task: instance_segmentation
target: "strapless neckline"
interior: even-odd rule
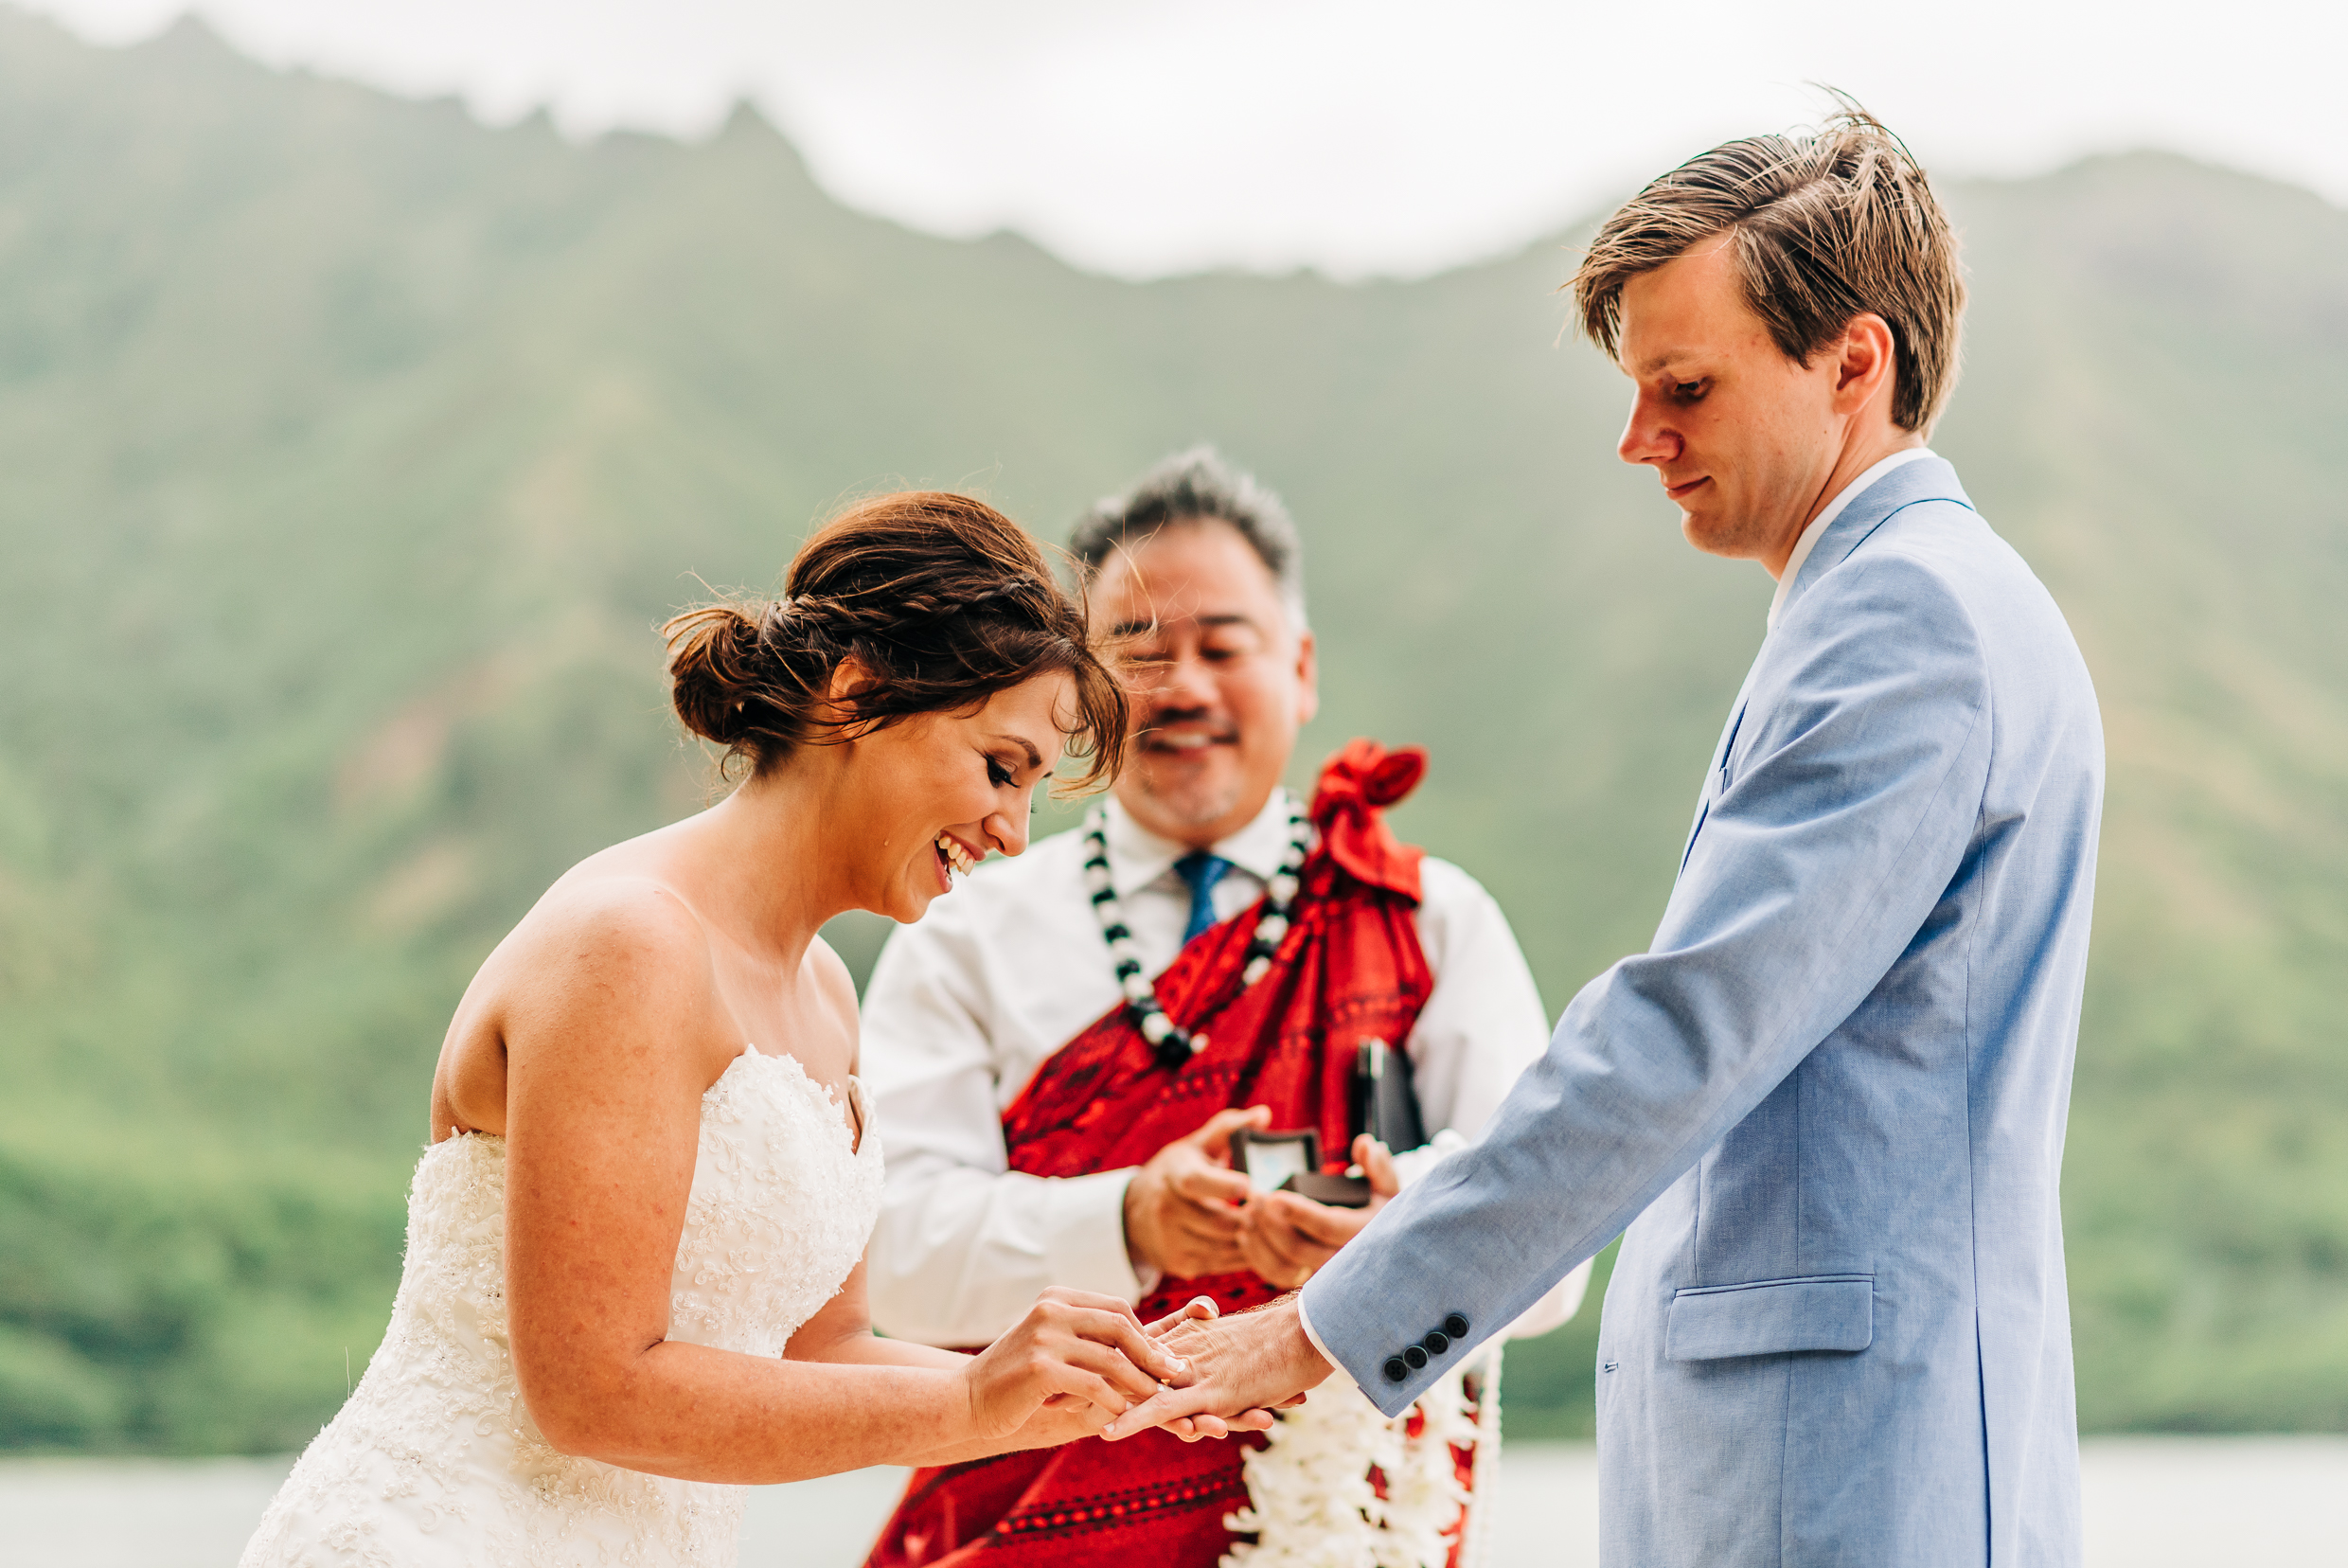
[[[848,1087],[855,1121],[851,1128],[845,1114],[850,1110],[829,1084],[815,1078],[796,1058],[787,1053],[767,1053],[753,1042],[746,1042],[741,1053],[735,1058],[704,1094],[704,1103],[738,1067],[750,1059],[787,1064],[793,1074],[831,1110],[838,1124],[848,1136],[847,1151],[852,1157],[860,1154],[871,1125],[869,1096],[859,1075],[847,1074],[843,1080]]]
[[[851,1128],[845,1115],[848,1108],[828,1084],[813,1078],[796,1058],[786,1053],[770,1053],[748,1042],[740,1052],[731,1060],[701,1096],[704,1109],[738,1068],[749,1060],[787,1064],[792,1076],[825,1105],[848,1139],[846,1151],[852,1158],[862,1153],[863,1141],[871,1127],[870,1096],[859,1076],[851,1073],[844,1078],[854,1102],[855,1125]],[[492,1139],[503,1145],[504,1134],[459,1130],[427,1149],[426,1158],[440,1149],[467,1139]]]

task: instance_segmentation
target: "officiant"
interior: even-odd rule
[[[1424,757],[1358,739],[1330,759],[1307,800],[1281,786],[1318,695],[1296,530],[1279,499],[1203,447],[1173,457],[1079,521],[1070,547],[1088,574],[1094,626],[1112,633],[1134,702],[1130,763],[1083,826],[982,868],[886,944],[863,999],[862,1060],[887,1155],[886,1198],[867,1256],[873,1320],[887,1334],[952,1347],[987,1343],[1053,1284],[1122,1296],[1150,1320],[1201,1294],[1237,1311],[1304,1282],[1396,1191],[1471,1139],[1549,1038],[1550,1024],[1518,944],[1497,903],[1466,871],[1395,841],[1381,811],[1416,783]],[[1315,1397],[1262,1440],[1186,1444],[1163,1432],[1114,1448],[1093,1442],[919,1472],[872,1555],[876,1568],[963,1562],[983,1546],[989,1565],[1118,1559],[1202,1568],[1251,1538],[1267,1562],[1326,1549],[1331,1528],[1386,1534],[1345,1560],[1456,1562],[1472,1528],[1475,1475],[1497,1448],[1497,1355],[1473,1360],[1391,1424],[1361,1401]],[[1515,1326],[1520,1335],[1556,1327],[1579,1305],[1587,1264]],[[1349,1502],[1323,1507],[1334,1472]],[[1360,1464],[1327,1466],[1333,1444]]]

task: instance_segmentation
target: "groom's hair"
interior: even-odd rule
[[[1167,526],[1218,519],[1235,529],[1264,563],[1297,631],[1307,629],[1301,543],[1295,525],[1280,498],[1252,475],[1230,467],[1213,446],[1201,444],[1164,459],[1145,474],[1128,493],[1100,500],[1079,519],[1068,547],[1089,575],[1097,572],[1114,550],[1143,542]]]
[[[1861,313],[1879,314],[1893,329],[1895,376],[1892,418],[1903,430],[1929,432],[1955,381],[1965,290],[1952,230],[1921,168],[1901,140],[1850,98],[1836,93],[1839,110],[1814,134],[1760,135],[1724,144],[1657,178],[1604,223],[1571,282],[1584,332],[1610,356],[1619,356],[1622,292],[1630,278],[1663,266],[1706,238],[1731,234],[1746,300],[1786,356],[1805,365]]]

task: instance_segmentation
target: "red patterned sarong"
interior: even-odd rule
[[[1269,1104],[1275,1128],[1316,1127],[1333,1169],[1348,1163],[1353,1062],[1361,1040],[1377,1037],[1397,1046],[1407,1038],[1433,984],[1414,927],[1422,851],[1395,841],[1379,810],[1406,796],[1424,772],[1425,754],[1356,739],[1325,765],[1309,810],[1321,842],[1306,864],[1290,931],[1262,979],[1245,987],[1239,974],[1262,902],[1194,938],[1154,984],[1167,1016],[1210,1042],[1176,1073],[1163,1068],[1120,1005],[1047,1060],[1004,1116],[1010,1169],[1056,1178],[1139,1165],[1226,1107]],[[1254,1437],[1186,1444],[1161,1430],[1112,1445],[1094,1440],[917,1471],[866,1568],[1005,1568],[1108,1560],[1168,1568],[1211,1568],[1235,1540],[1223,1518],[1249,1501],[1240,1464]],[[1281,1292],[1250,1271],[1193,1279],[1165,1278],[1136,1308],[1147,1323],[1204,1293],[1229,1313],[1269,1301]]]

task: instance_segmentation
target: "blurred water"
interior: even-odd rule
[[[2205,1568],[2215,1562],[2337,1562],[2348,1556],[2348,1437],[2094,1439],[2082,1446],[2089,1568]],[[229,1568],[290,1462],[286,1459],[179,1461],[38,1459],[0,1461],[0,1568]],[[1585,1568],[1595,1563],[1596,1465],[1588,1446],[1526,1443],[1508,1450],[1497,1495],[1491,1568]],[[879,1470],[791,1486],[758,1488],[748,1513],[741,1559],[744,1568],[853,1568],[902,1486],[903,1470]]]

